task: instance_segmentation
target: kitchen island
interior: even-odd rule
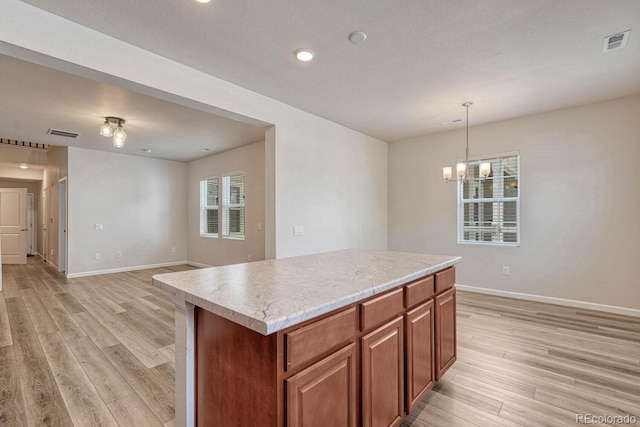
[[[399,425],[455,359],[455,264],[461,261],[460,257],[365,250],[346,250],[335,252],[188,271],[154,276],[152,284],[169,292],[176,307],[176,426],[208,425],[223,426],[304,426],[323,425],[356,426]]]

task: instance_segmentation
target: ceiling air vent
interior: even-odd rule
[[[613,35],[605,37],[603,44],[603,53],[606,52],[625,47],[628,41],[630,30]]]
[[[55,129],[50,128],[47,132],[47,134],[64,137],[71,138],[76,138],[80,135],[79,133],[61,130]]]

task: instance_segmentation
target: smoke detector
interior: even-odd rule
[[[605,37],[603,42],[603,46],[602,53],[618,49],[625,47],[628,41],[630,33],[630,30]]]

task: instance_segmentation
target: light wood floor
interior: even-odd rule
[[[175,267],[67,280],[38,259],[30,259],[27,266],[3,266],[4,292],[0,292],[0,425],[105,426],[169,426],[174,424],[174,346],[173,307],[165,293],[151,286],[151,275],[164,272],[184,270],[189,267]],[[576,425],[576,414],[611,415],[633,415],[640,419],[640,319],[530,302],[458,292],[458,361],[402,426],[539,426]]]

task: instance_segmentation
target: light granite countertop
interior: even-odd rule
[[[174,301],[186,301],[262,334],[267,335],[345,306],[461,262],[461,257],[397,252],[352,249],[304,256],[239,264],[157,275],[153,277],[153,285],[169,292]]]

